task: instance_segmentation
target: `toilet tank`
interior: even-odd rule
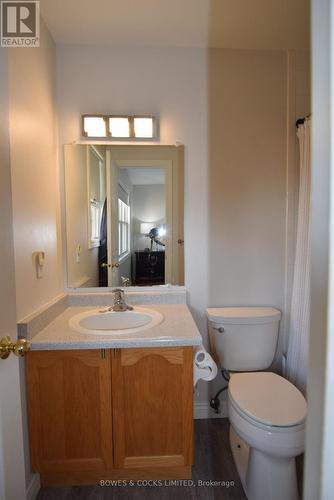
[[[221,308],[208,308],[207,312],[210,342],[213,354],[220,367],[232,371],[254,371],[267,369],[272,363],[275,353],[278,337],[279,323],[281,316],[280,310],[270,307],[225,307]]]

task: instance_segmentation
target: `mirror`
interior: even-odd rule
[[[182,146],[139,146],[133,145],[121,146],[111,145],[82,144],[65,146],[65,188],[67,267],[68,288],[131,286],[148,286],[169,284],[184,285],[183,216],[183,157],[184,151]]]

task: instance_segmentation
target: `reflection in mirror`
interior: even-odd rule
[[[103,155],[99,153],[95,147],[91,146],[87,148],[87,176],[88,198],[88,230],[89,248],[97,247],[100,246],[100,235],[101,217],[104,203],[106,196],[106,188],[105,161]]]
[[[163,285],[167,283],[180,285],[184,284],[183,221],[183,148],[171,146],[107,146],[85,145],[65,145],[65,191],[66,213],[67,265],[68,284],[70,288],[88,287],[137,286]]]

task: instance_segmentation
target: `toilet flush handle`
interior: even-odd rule
[[[213,330],[216,330],[220,333],[224,333],[224,331],[225,331],[223,327],[220,327],[216,328],[218,327],[213,327]]]

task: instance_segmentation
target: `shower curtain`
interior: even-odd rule
[[[310,186],[311,180],[310,165],[311,119],[307,118],[302,125],[297,128],[297,135],[299,140],[300,162],[300,173],[299,192],[298,215],[294,272],[289,335],[287,357],[287,378],[293,383],[305,394],[306,388],[307,363],[308,359],[308,342],[310,326]]]

